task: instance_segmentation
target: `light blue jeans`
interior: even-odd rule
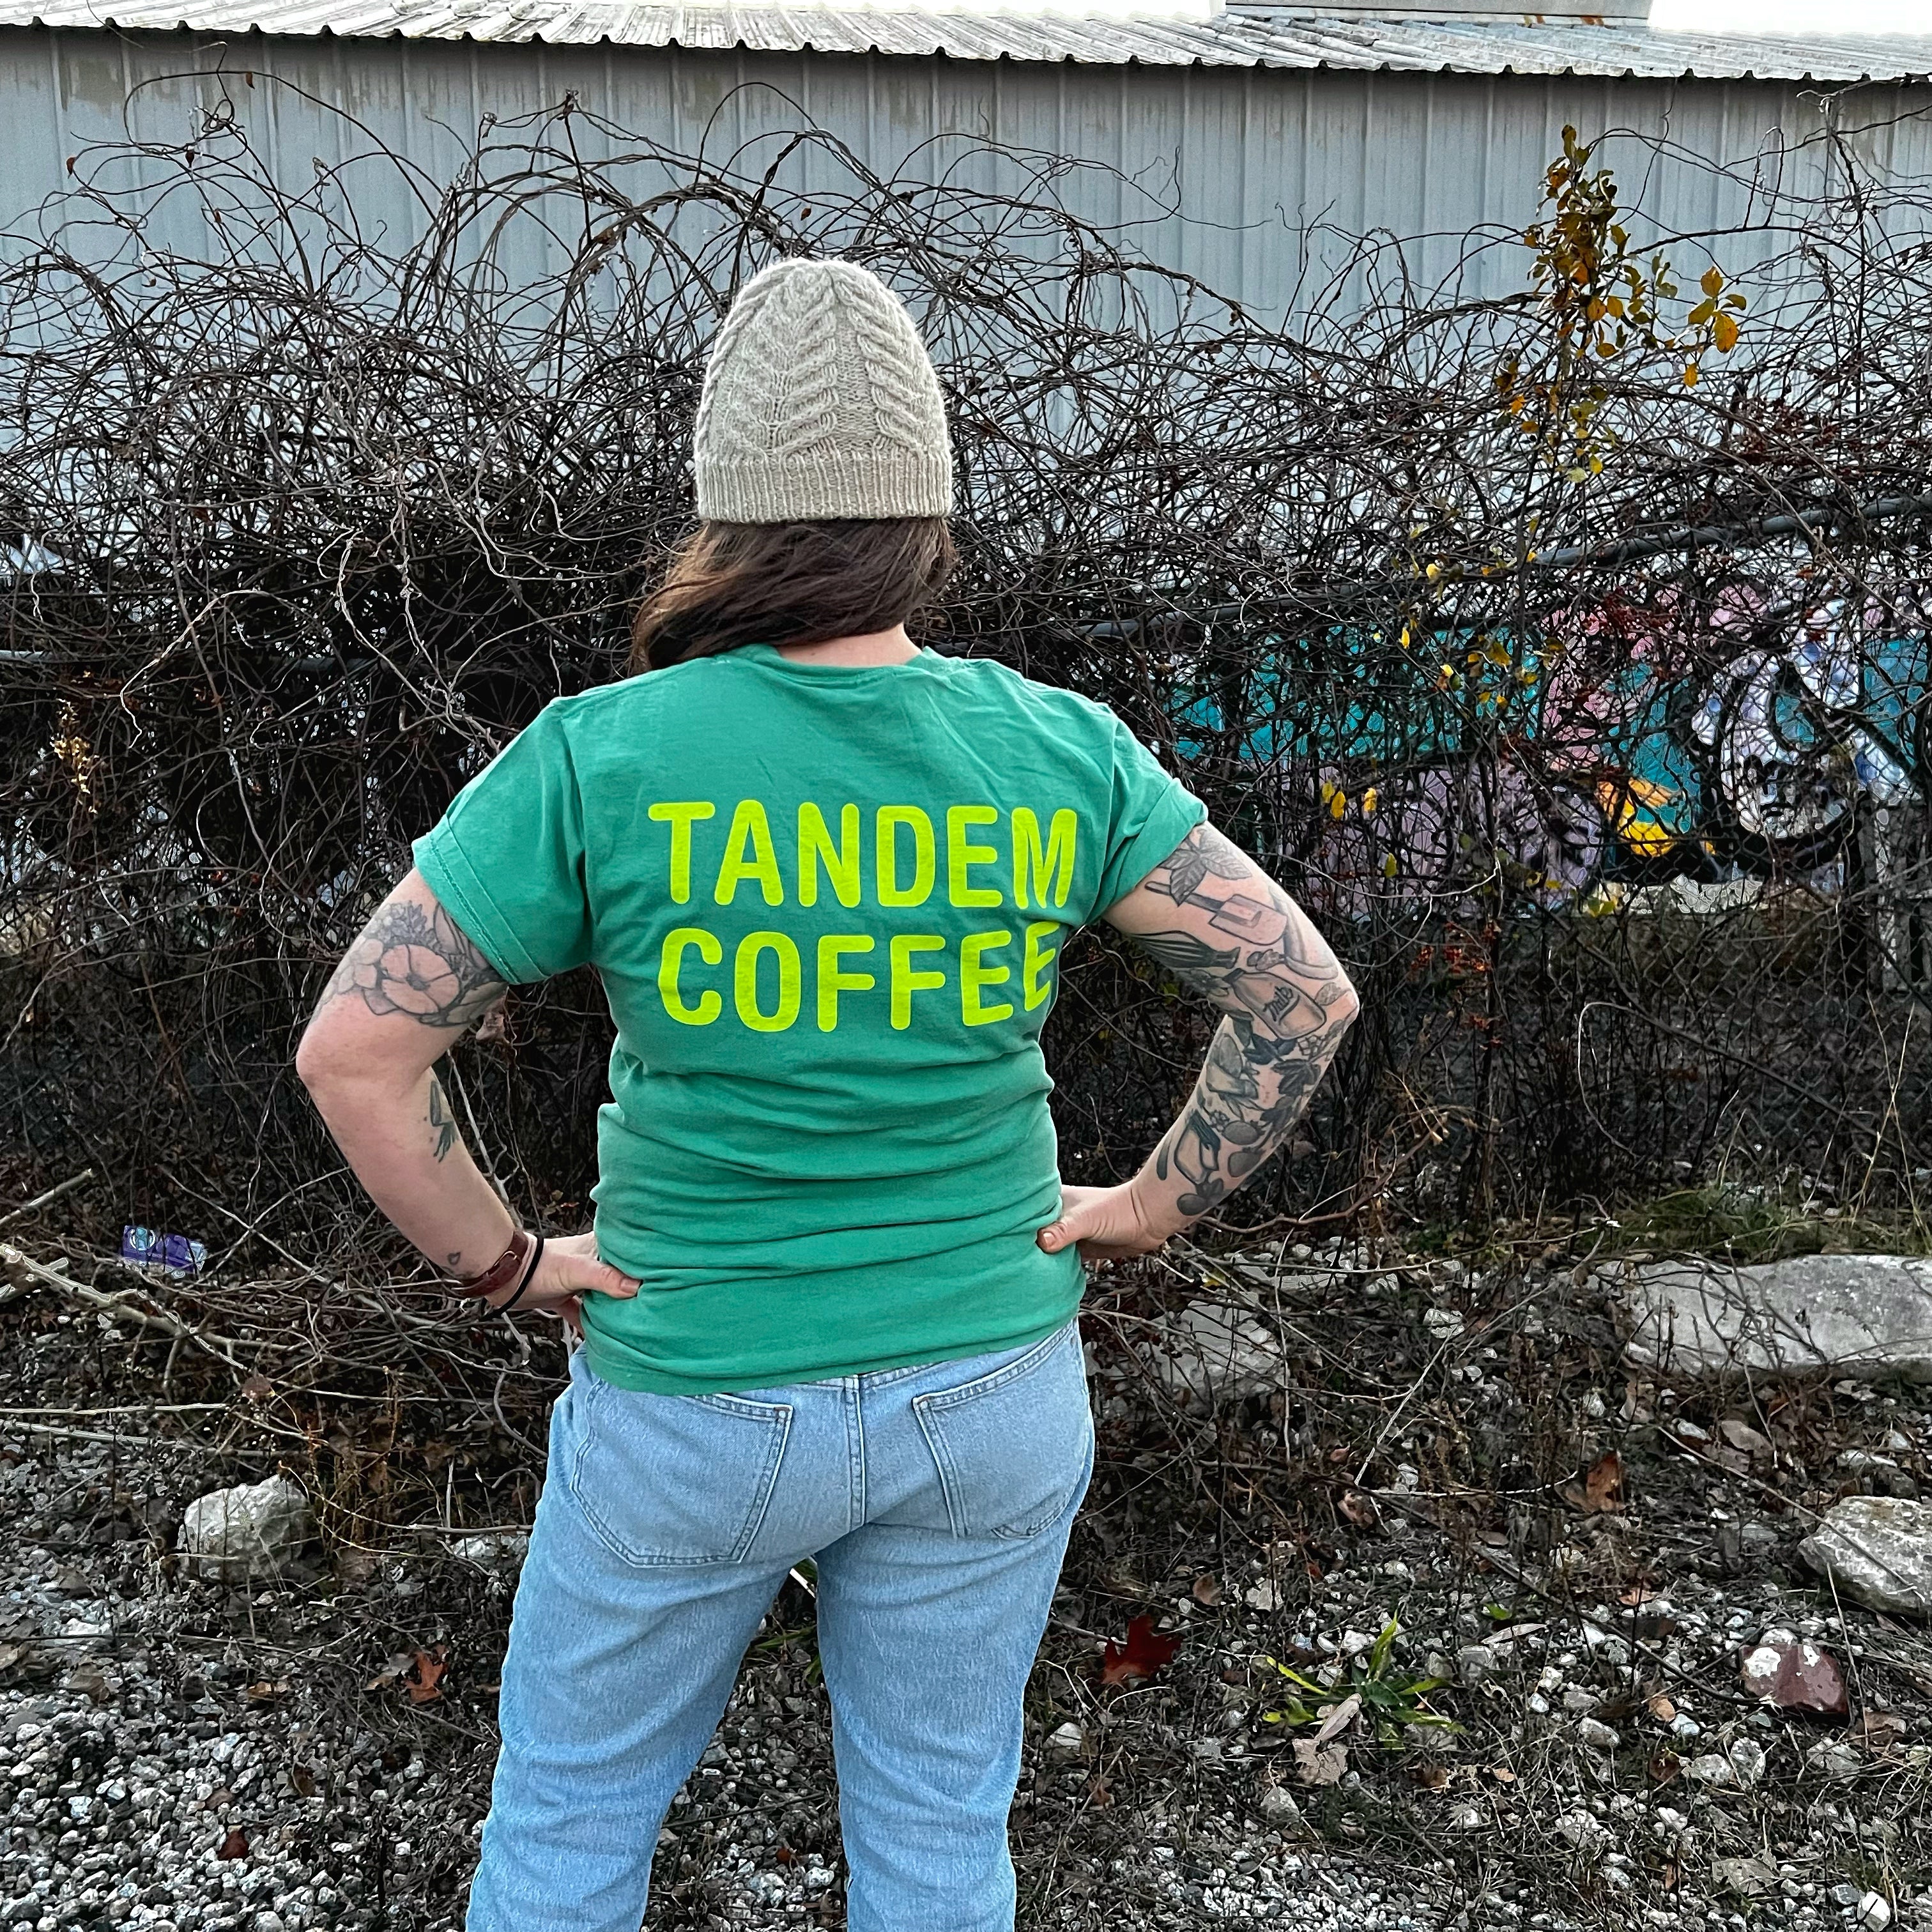
[[[790,1568],[809,1556],[818,1562],[818,1642],[832,1705],[850,1932],[1007,1932],[1016,1894],[1006,1830],[1022,1750],[1022,1704],[1072,1522],[1091,1472],[1094,1438],[1076,1325],[1033,1345],[992,1355],[736,1394],[668,1396],[620,1390],[590,1372],[579,1351],[551,1420],[548,1470],[514,1609],[500,1701],[502,1744],[467,1918],[468,1932],[636,1932],[644,1911],[652,1851],[668,1806],[713,1735],[746,1649]]]

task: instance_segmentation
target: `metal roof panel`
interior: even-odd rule
[[[1325,68],[1358,71],[1838,81],[1932,78],[1932,36],[1774,38],[1665,31],[1640,22],[1541,22],[1529,16],[1418,20],[1245,5],[1204,21],[1164,16],[949,12],[909,7],[876,10],[746,4],[625,4],[620,0],[0,0],[0,25],[130,30],[258,31],[266,34],[465,38],[497,42],[680,46],[706,50],[889,54],[969,60]]]

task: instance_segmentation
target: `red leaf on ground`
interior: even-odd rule
[[[1742,1657],[1742,1670],[1744,1688],[1762,1702],[1815,1716],[1842,1718],[1850,1716],[1846,1684],[1832,1654],[1806,1641],[1762,1642],[1750,1648]]]
[[[1102,1685],[1114,1685],[1149,1678],[1173,1660],[1180,1648],[1180,1638],[1156,1633],[1151,1616],[1144,1615],[1131,1619],[1124,1643],[1106,1642],[1100,1676]]]
[[[218,1858],[223,1860],[236,1860],[247,1856],[249,1849],[249,1841],[244,1832],[238,1826],[228,1831],[216,1853]]]
[[[422,1704],[440,1698],[440,1680],[446,1669],[444,1647],[440,1645],[433,1650],[416,1652],[411,1672],[404,1683],[412,1704]]]

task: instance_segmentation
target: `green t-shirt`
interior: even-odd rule
[[[754,646],[556,700],[463,791],[414,851],[416,865],[449,914],[508,982],[530,982],[589,962],[600,972],[617,1030],[600,1132],[596,1230],[602,1257],[643,1284],[635,1300],[588,1298],[584,1325],[590,1366],[616,1386],[683,1394],[747,1389],[967,1356],[1040,1338],[1071,1316],[1082,1286],[1075,1253],[1044,1254],[1034,1236],[1058,1211],[1057,1154],[1040,1041],[1067,934],[1135,886],[1204,818],[1204,809],[1102,706],[993,664],[922,652],[904,664],[854,668],[799,664]]]

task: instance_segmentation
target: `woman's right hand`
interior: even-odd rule
[[[1082,1259],[1090,1262],[1126,1258],[1158,1252],[1167,1240],[1191,1223],[1187,1220],[1161,1217],[1133,1181],[1112,1187],[1096,1188],[1062,1184],[1060,1216],[1037,1234],[1037,1244],[1049,1254],[1075,1246]]]

